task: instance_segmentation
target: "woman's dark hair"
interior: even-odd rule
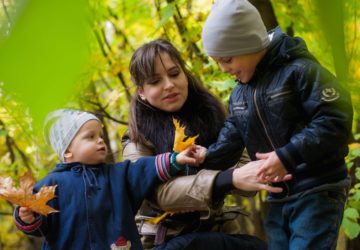
[[[137,90],[132,100],[129,118],[129,133],[131,141],[148,145],[152,145],[154,154],[166,152],[172,150],[174,135],[174,126],[172,120],[173,117],[179,119],[181,123],[186,126],[186,134],[190,136],[198,134],[200,135],[196,142],[198,144],[206,147],[215,141],[222,126],[225,118],[225,111],[219,101],[203,87],[201,83],[188,71],[179,52],[169,41],[162,39],[158,39],[143,45],[135,51],[131,59],[130,66],[131,79],[137,87],[142,87],[146,81],[155,74],[155,59],[162,53],[168,54],[173,61],[182,69],[187,77],[189,83],[188,88],[188,97],[183,106],[177,113],[166,112],[152,106],[147,102],[140,99]]]

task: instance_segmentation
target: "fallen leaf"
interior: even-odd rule
[[[181,126],[180,123],[177,119],[173,118],[173,122],[175,126],[175,136],[173,150],[178,153],[184,150],[190,146],[190,145],[194,144],[199,135],[198,135],[191,137],[185,135],[185,126]]]
[[[174,215],[177,212],[168,211],[166,212],[161,215],[157,217],[155,217],[145,221],[145,223],[150,224],[156,224],[154,225],[158,224],[166,218],[166,217]]]
[[[51,213],[59,212],[46,204],[47,202],[55,197],[55,190],[57,185],[51,186],[45,186],[41,187],[39,191],[35,194],[33,194],[33,188],[36,182],[30,170],[20,178],[20,185],[18,189],[13,186],[13,181],[11,177],[7,177],[5,178],[0,176],[0,197],[12,203],[23,207],[27,207],[35,212],[46,216]]]

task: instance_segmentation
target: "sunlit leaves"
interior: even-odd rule
[[[357,210],[353,208],[346,208],[344,212],[344,218],[342,223],[342,227],[344,230],[346,234],[350,239],[354,239],[355,238],[359,235],[360,231],[360,226],[358,222],[357,221],[359,218],[359,214]]]

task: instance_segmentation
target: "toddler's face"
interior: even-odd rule
[[[103,137],[102,125],[99,121],[95,120],[89,120],[82,126],[74,138],[64,155],[67,162],[79,162],[85,164],[98,164],[105,161],[107,153],[107,148],[104,142]]]
[[[264,51],[262,51],[257,53],[245,55],[241,55],[229,57],[217,57],[213,56],[212,58],[217,62],[221,70],[224,72],[234,76],[235,78],[239,80],[243,83],[247,83],[250,81],[254,74],[257,65],[261,59]]]

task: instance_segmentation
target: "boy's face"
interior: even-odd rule
[[[107,154],[107,148],[105,142],[104,144],[102,126],[100,122],[96,120],[89,120],[82,126],[70,144],[64,155],[65,162],[79,162],[85,164],[91,164],[89,165],[98,164],[104,162]]]
[[[226,73],[232,75],[243,83],[248,83],[253,76],[257,65],[265,53],[265,49],[261,51],[253,54],[233,56],[231,57],[217,57],[213,56],[212,58],[217,62],[221,70]]]

